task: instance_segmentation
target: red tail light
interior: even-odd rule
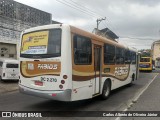
[[[62,89],[63,89],[63,85],[59,85],[59,88]]]
[[[151,64],[147,64],[149,65],[150,68],[151,66]]]
[[[67,75],[63,75],[63,79],[67,79],[69,77]]]
[[[65,84],[65,81],[63,80],[60,81],[62,82],[60,83]]]

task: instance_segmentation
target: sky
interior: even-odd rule
[[[59,22],[72,25],[87,31],[92,32],[94,28],[96,28],[97,23],[96,22],[97,19],[101,19],[106,17],[106,20],[101,21],[99,25],[99,29],[108,28],[114,32],[115,34],[119,36],[119,40],[118,41],[131,47],[134,47],[138,49],[150,49],[153,42],[160,39],[160,0],[14,0],[16,1],[30,6],[50,13],[52,14],[52,19]]]

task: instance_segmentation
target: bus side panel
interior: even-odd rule
[[[95,82],[93,82],[95,75],[94,70],[94,66],[92,65],[76,65],[72,63],[73,64],[72,71],[72,101],[86,99],[92,98],[93,93],[94,89],[94,85],[93,83]]]
[[[103,75],[101,76],[104,76],[103,79],[102,83],[103,81],[104,81],[108,79],[111,80],[111,90],[118,88],[131,82],[131,72],[132,68],[131,65],[127,64],[120,64],[118,65],[104,65],[103,68]],[[102,84],[102,88],[103,86],[103,82]]]
[[[93,91],[92,84],[92,80],[88,80],[90,81],[73,81],[73,86],[72,97],[72,101],[79,100],[87,99],[92,98],[92,89]]]
[[[93,53],[94,55],[93,50],[93,46],[92,46],[91,50],[92,48],[92,63],[88,65],[78,64],[78,65],[73,62],[75,62],[74,60],[74,56],[75,52],[74,54],[73,42],[74,36],[76,34],[72,34],[72,101],[86,99],[92,98],[93,92],[93,79],[95,74],[94,72],[94,68]]]

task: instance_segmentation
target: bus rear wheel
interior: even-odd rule
[[[128,85],[130,88],[133,84],[134,79],[135,81],[135,74],[133,74],[132,77],[131,81]]]
[[[2,82],[2,77],[0,75],[0,82]]]
[[[111,90],[111,84],[109,80],[106,80],[104,83],[102,92],[102,96],[101,94],[103,100],[107,99],[109,97]]]

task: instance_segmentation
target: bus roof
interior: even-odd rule
[[[104,37],[100,36],[97,35],[83,30],[75,27],[74,26],[70,26],[71,28],[71,32],[74,33],[78,33],[78,34],[87,36],[91,38],[92,39],[96,40],[100,42],[103,41],[101,42],[106,42],[113,45],[124,48],[128,49],[132,51],[137,52],[137,49],[130,47],[129,47],[126,45],[120,43],[116,41],[111,40]]]
[[[30,28],[25,30],[21,33],[24,34],[30,32],[36,31],[44,29],[45,31],[45,29],[60,28],[64,27],[65,28],[70,28],[70,29],[72,33],[76,33],[80,35],[88,37],[99,42],[103,42],[111,44],[116,46],[119,47],[131,50],[132,51],[137,52],[137,50],[127,46],[127,45],[122,44],[118,42],[108,39],[104,37],[100,36],[97,35],[83,30],[73,26],[65,24],[49,24],[51,25],[46,25]]]

